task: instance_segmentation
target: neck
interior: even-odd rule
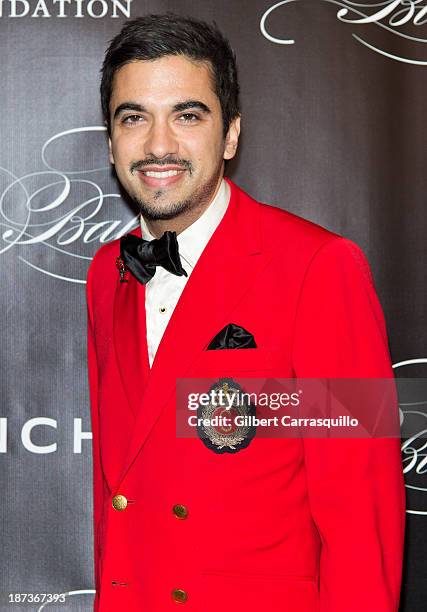
[[[219,179],[214,192],[210,199],[206,202],[203,202],[198,205],[171,219],[167,219],[151,220],[145,219],[146,224],[150,233],[156,238],[161,237],[165,231],[175,231],[178,235],[191,225],[201,216],[214,200],[220,187],[223,178],[222,174]]]

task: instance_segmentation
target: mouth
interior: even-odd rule
[[[150,168],[140,169],[136,172],[142,182],[148,186],[155,187],[165,187],[179,182],[182,178],[186,170],[181,167]]]

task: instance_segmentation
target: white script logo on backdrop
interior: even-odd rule
[[[426,480],[427,470],[427,378],[415,378],[411,379],[399,378],[398,370],[410,371],[414,367],[419,368],[427,365],[427,358],[416,358],[402,361],[392,365],[400,385],[399,404],[402,438],[402,456],[405,479],[405,484],[407,491],[407,514],[427,516],[427,484]]]
[[[427,22],[427,6],[424,0],[386,0],[382,2],[367,3],[353,2],[349,0],[320,0],[318,1],[340,6],[336,16],[341,22],[357,26],[373,24],[395,35],[413,43],[416,50],[421,49],[422,45],[427,43],[427,39],[413,36],[398,29],[404,26],[424,26]],[[273,37],[267,30],[266,23],[268,17],[279,8],[297,2],[305,2],[305,0],[282,0],[269,8],[262,16],[260,23],[261,32],[271,42],[284,45],[294,44],[296,40]],[[419,59],[397,55],[375,46],[360,36],[353,33],[352,36],[359,42],[371,50],[394,60],[415,65],[426,66],[427,61]]]
[[[91,243],[96,242],[101,244],[116,239],[134,229],[138,223],[138,217],[134,216],[128,220],[116,219],[105,219],[106,212],[111,208],[111,202],[122,197],[117,193],[104,193],[102,185],[107,181],[111,171],[111,166],[87,168],[88,161],[81,161],[85,169],[72,170],[55,167],[49,159],[68,159],[70,150],[81,151],[86,143],[88,152],[99,149],[107,151],[105,136],[106,127],[101,126],[75,128],[55,134],[43,144],[41,151],[43,170],[18,177],[7,169],[0,167],[0,177],[6,179],[6,185],[3,189],[0,181],[0,256],[12,250],[18,250],[18,259],[38,272],[60,280],[76,283],[85,283],[87,266],[78,265],[81,260],[91,261],[94,249]],[[102,136],[102,142],[95,141],[97,134]],[[82,138],[89,136],[90,141],[83,143]],[[126,207],[120,207],[124,215]]]

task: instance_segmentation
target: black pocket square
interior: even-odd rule
[[[208,345],[207,350],[230,349],[253,348],[258,348],[253,335],[244,328],[233,323],[229,323],[219,332],[215,336]]]

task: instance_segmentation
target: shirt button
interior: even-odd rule
[[[167,311],[167,308],[165,306],[161,306],[160,308],[159,306],[159,312],[163,314]]]
[[[188,597],[186,592],[184,590],[180,589],[174,589],[172,592],[172,599],[178,603],[182,603],[186,602]]]
[[[183,519],[187,518],[188,514],[188,509],[183,505],[181,504],[177,504],[173,506],[173,513],[177,519]]]
[[[115,495],[112,500],[112,504],[114,509],[120,511],[125,510],[127,506],[128,502],[127,498],[125,496],[118,494],[120,495]]]

